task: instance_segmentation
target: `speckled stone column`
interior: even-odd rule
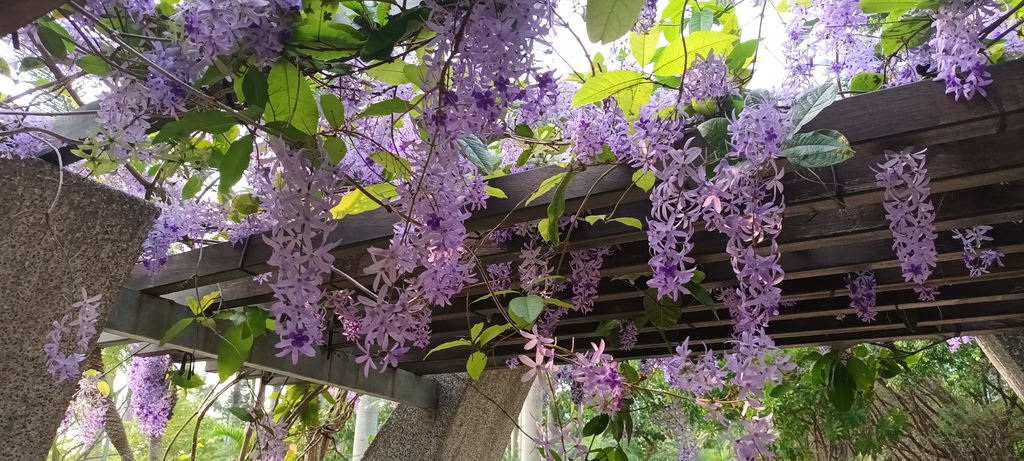
[[[0,368],[0,459],[43,461],[78,383],[74,379],[59,383],[47,373],[42,346],[54,321],[73,311],[72,305],[84,287],[90,295],[101,294],[98,326],[101,330],[109,310],[141,252],[141,246],[158,212],[155,206],[65,171],[59,194],[60,172],[56,166],[37,160],[0,160],[0,340],[4,345]],[[56,204],[48,215],[56,197]]]
[[[530,383],[521,383],[522,370],[486,370],[479,381],[473,381],[464,374],[432,375],[440,384],[439,404],[437,410],[426,410],[402,404],[397,406],[380,430],[363,457],[363,461],[415,460],[420,461],[500,461],[509,443],[509,435],[516,425],[517,416],[530,389]]]
[[[1024,398],[1024,334],[1012,334],[986,335],[976,337],[976,340],[981,347],[985,354],[1004,380],[1006,381],[1019,397]]]

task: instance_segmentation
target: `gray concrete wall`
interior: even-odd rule
[[[988,335],[978,336],[976,340],[991,362],[1003,378],[1020,398],[1024,399],[1024,334],[1016,333],[1012,334]]]
[[[426,410],[403,404],[399,405],[388,418],[364,455],[363,461],[415,460],[420,461],[500,461],[509,443],[509,435],[516,426],[517,419],[530,388],[530,383],[521,383],[522,370],[486,370],[479,381],[473,381],[464,374],[433,375],[440,384],[439,404],[437,410]]]
[[[0,339],[4,347],[0,361],[0,459],[44,460],[66,408],[77,386],[77,381],[69,380],[59,384],[47,372],[42,347],[52,322],[73,311],[72,305],[83,286],[90,295],[103,294],[98,329],[102,330],[109,308],[118,297],[123,283],[141,252],[141,246],[157,214],[157,209],[151,205],[96,183],[65,172],[59,198],[52,214],[46,215],[58,190],[59,172],[56,166],[37,160],[0,160]]]

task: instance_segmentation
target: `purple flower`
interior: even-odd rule
[[[981,32],[987,25],[985,20],[999,10],[997,3],[991,0],[952,0],[941,3],[933,21],[935,31],[928,44],[931,53],[932,67],[937,73],[936,80],[943,80],[947,84],[946,93],[953,93],[957,100],[961,97],[971,99],[976,92],[987,95],[983,87],[991,83],[990,75],[986,70],[987,57],[984,53],[986,46],[981,40]]]
[[[870,322],[874,320],[876,315],[875,307],[876,303],[875,278],[873,273],[868,270],[849,274],[845,278],[846,286],[850,293],[851,307],[855,309],[857,316],[864,322]]]
[[[60,382],[77,377],[80,373],[80,364],[84,360],[90,344],[97,333],[96,322],[99,314],[97,310],[101,295],[90,297],[83,286],[81,290],[81,300],[74,302],[71,306],[79,310],[73,321],[69,313],[57,321],[53,322],[53,328],[47,335],[47,341],[43,346],[43,350],[47,357],[47,371]],[[77,337],[73,347],[68,348],[65,342],[64,335],[73,333]]]
[[[928,198],[930,190],[925,163],[924,150],[915,152],[909,147],[899,152],[885,150],[887,161],[879,166],[880,170],[875,173],[878,185],[885,188],[885,202],[883,203],[894,239],[893,247],[901,264],[903,274],[906,280],[922,285],[926,282],[937,263],[937,253],[934,242],[936,235],[934,223],[935,216],[934,208]]]
[[[572,300],[574,307],[584,313],[589,313],[593,308],[594,302],[597,297],[597,289],[601,278],[600,269],[603,263],[603,258],[612,254],[612,250],[608,247],[597,247],[589,249],[571,252],[569,265],[571,272],[570,282],[574,296]]]
[[[636,344],[638,331],[634,322],[630,320],[622,320],[620,323],[620,342],[622,350],[632,350]]]
[[[986,242],[993,241],[992,237],[984,235],[993,228],[990,226],[975,226],[961,230],[953,229],[954,238],[961,240],[964,248],[963,257],[966,266],[969,270],[970,276],[975,277],[989,273],[989,269],[994,263],[1001,267],[1003,265],[1001,258],[1005,255],[993,249],[982,249],[981,246]]]
[[[131,391],[131,397],[129,408],[133,417],[138,421],[140,433],[154,437],[162,435],[165,429],[172,410],[172,399],[173,391],[170,387],[167,378],[167,370],[170,363],[170,356],[164,355],[149,357],[134,357],[130,366],[128,376],[128,386]]]

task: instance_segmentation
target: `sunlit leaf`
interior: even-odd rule
[[[647,0],[588,0],[586,7],[586,23],[588,36],[591,42],[609,43],[625,35],[636,22]]]

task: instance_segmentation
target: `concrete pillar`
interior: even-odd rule
[[[464,374],[432,375],[440,384],[438,409],[426,410],[403,404],[398,405],[384,424],[366,452],[363,461],[415,460],[420,461],[500,461],[507,446],[508,439],[530,387],[527,383],[521,383],[522,370],[486,370],[479,381],[473,381]]]
[[[370,443],[370,437],[376,437],[378,426],[378,414],[379,410],[378,403],[379,399],[368,395],[364,395],[358,398],[356,405],[355,418],[355,426],[353,446],[353,461],[361,461]]]
[[[1019,397],[1024,398],[1024,334],[1020,333],[1012,334],[986,335],[976,337],[977,342],[981,347],[985,354],[1001,376],[1010,386]]]
[[[519,426],[522,431],[518,434],[519,444],[519,461],[540,461],[540,454],[535,443],[539,433],[538,423],[543,421],[543,402],[545,379],[534,379],[519,416]]]
[[[141,252],[141,246],[158,212],[154,206],[65,171],[58,198],[59,170],[54,165],[34,160],[0,160],[0,332],[0,336],[5,346],[0,368],[0,459],[44,460],[77,384],[77,379],[59,383],[47,373],[42,346],[54,321],[75,310],[72,305],[84,287],[90,295],[102,294],[97,327],[102,328],[109,310],[117,299],[123,284]],[[47,216],[56,196],[56,205]]]

